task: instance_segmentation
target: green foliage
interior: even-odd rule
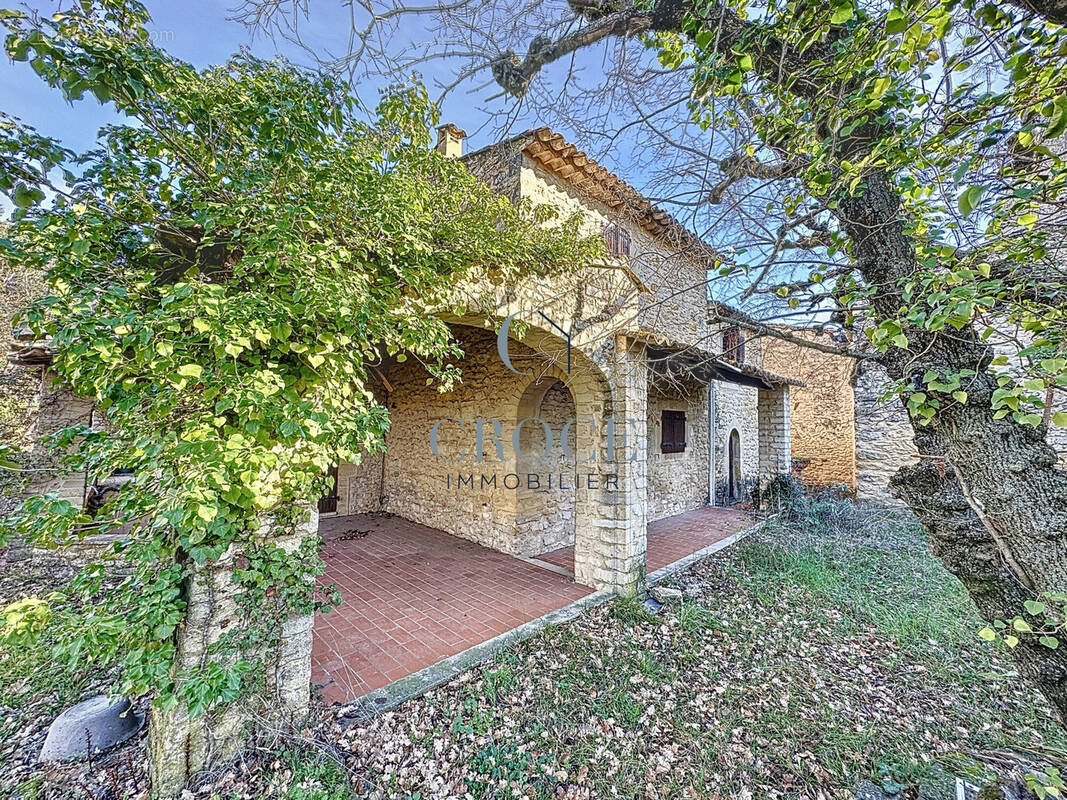
[[[693,77],[692,115],[703,127],[733,127],[742,141],[735,158],[771,166],[748,177],[780,179],[780,197],[752,213],[781,213],[784,240],[773,249],[790,253],[786,265],[803,264],[793,249],[811,250],[812,269],[777,288],[791,307],[835,305],[845,320],[860,322],[875,349],[903,360],[920,360],[927,343],[971,325],[988,338],[996,328],[1018,330],[1018,357],[1010,362],[946,364],[931,384],[925,364],[896,387],[919,424],[927,425],[953,405],[980,402],[1022,425],[1042,424],[1050,390],[1067,391],[1067,277],[1054,249],[1061,225],[1051,220],[1067,196],[1067,169],[1061,137],[1067,128],[1067,73],[1063,69],[1067,30],[1019,7],[968,0],[892,0],[867,3],[694,1],[678,34],[658,34],[649,40],[668,69],[687,68]],[[901,205],[899,219],[910,253],[886,247],[886,265],[909,266],[879,286],[877,265],[857,263],[857,232],[843,229],[841,210],[861,195],[871,175],[889,177]],[[748,23],[737,41],[724,48],[720,7]],[[1000,391],[973,391],[975,375],[990,367],[1002,371]],[[899,307],[872,311],[872,300],[900,295]],[[785,232],[808,228],[817,236],[784,236]],[[1051,418],[1052,424],[1067,425],[1067,414]]]
[[[1025,601],[1021,613],[1010,620],[996,619],[993,624],[980,630],[979,635],[983,640],[991,642],[1001,640],[1012,649],[1019,644],[1020,636],[1030,637],[1046,648],[1054,650],[1067,643],[1067,595],[1054,592],[1045,592],[1037,599]]]
[[[640,601],[632,597],[623,597],[613,602],[610,607],[612,616],[627,625],[634,626],[655,621],[655,617],[646,610]]]
[[[29,434],[30,422],[38,401],[39,380],[33,370],[27,370],[5,361],[0,366],[0,513],[6,513],[15,505],[27,481],[27,475],[18,469],[27,467],[40,468],[46,466],[40,453],[32,452]],[[6,262],[0,249],[0,273],[4,274],[0,286],[0,351],[8,352],[15,343],[13,337],[14,319],[19,311],[42,290],[37,276],[29,270],[18,268]],[[0,237],[6,229],[0,223]]]
[[[1059,769],[1052,767],[1047,767],[1042,773],[1032,772],[1025,776],[1027,787],[1041,800],[1048,798],[1056,798],[1067,796],[1067,785],[1064,781]]]
[[[344,86],[328,76],[242,54],[202,72],[154,47],[144,27],[149,15],[136,1],[100,0],[48,19],[5,11],[6,51],[71,101],[94,95],[131,119],[102,129],[95,149],[75,156],[7,116],[0,120],[1,189],[16,206],[2,245],[11,264],[43,273],[48,290],[21,317],[38,336],[51,339],[60,384],[93,401],[107,415],[106,427],[65,429],[54,441],[65,466],[101,479],[123,469],[135,475],[94,518],[53,497],[31,498],[6,529],[58,547],[99,531],[123,531],[109,557],[130,567],[129,576],[84,613],[82,633],[60,647],[65,660],[92,654],[121,661],[123,693],[157,692],[167,704],[182,697],[198,712],[254,683],[260,653],[286,614],[318,608],[313,579],[322,569],[313,543],[305,543],[291,560],[271,541],[294,533],[302,510],[322,494],[329,465],[381,449],[390,419],[367,386],[367,364],[416,358],[443,388],[457,380],[459,349],[436,312],[452,309],[457,285],[491,285],[574,266],[598,252],[597,243],[577,237],[578,220],[556,220],[495,195],[460,164],[427,147],[436,112],[419,84],[395,86],[368,119]],[[238,572],[244,620],[196,674],[174,674],[175,634],[186,612],[183,589],[191,575],[230,554],[245,559]],[[97,564],[82,575],[74,590],[98,592],[105,569]]]
[[[36,596],[30,596],[16,601],[0,609],[0,636],[4,642],[10,645],[17,645],[21,642],[31,641],[45,628],[51,617],[51,608],[47,598],[43,599]]]
[[[280,759],[290,772],[291,776],[286,785],[272,786],[272,795],[290,800],[347,800],[354,797],[346,772],[342,763],[323,752],[309,747],[291,747],[283,750],[279,754]]]

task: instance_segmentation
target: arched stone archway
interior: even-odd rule
[[[565,361],[566,343],[552,332],[531,323],[521,343],[527,358],[513,359],[517,367],[530,373],[515,398],[515,423],[534,416],[547,391],[558,382],[564,384],[572,398],[576,423],[572,427],[575,483],[573,492],[574,572],[576,581],[600,589],[609,589],[626,595],[636,592],[644,580],[646,548],[647,367],[644,346],[622,335],[612,335],[572,349]],[[521,542],[521,529],[529,523],[522,501],[524,497],[515,496],[516,542]]]
[[[568,350],[563,338],[532,323],[507,342],[513,370],[500,357],[496,330],[482,320],[447,320],[466,354],[457,363],[463,376],[450,391],[441,392],[418,362],[385,362],[380,368],[391,422],[383,460],[351,476],[348,497],[357,497],[364,482],[380,510],[510,553],[534,556],[551,548],[550,538],[566,536],[575,547],[574,570],[576,582],[628,594],[637,590],[645,570],[645,443],[647,383],[641,347],[618,336]],[[547,398],[551,411],[554,439],[567,423],[572,457],[565,473],[575,478],[566,500],[554,506],[550,492],[537,493],[551,473],[558,498],[559,460],[536,470],[515,455],[513,433],[519,426],[519,451],[529,451],[535,423],[519,424],[525,419],[539,416]]]

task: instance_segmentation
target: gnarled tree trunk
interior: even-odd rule
[[[997,541],[970,504],[951,464],[946,463],[943,443],[935,434],[924,433],[917,436],[924,457],[916,464],[903,466],[891,480],[890,489],[910,506],[930,535],[932,551],[965,586],[983,618],[990,620],[1009,620],[1018,614],[1024,602],[1032,597],[1032,590],[1021,583],[1014,569],[1007,564]],[[1049,649],[1030,637],[1023,637],[1011,654],[1021,674],[1035,685],[1050,700],[1064,722],[1064,711],[1067,707],[1067,648]]]

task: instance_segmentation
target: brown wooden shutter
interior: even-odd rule
[[[722,355],[725,360],[737,363],[743,363],[744,359],[744,340],[743,333],[739,327],[731,327],[723,332],[722,345]]]
[[[629,257],[631,240],[628,232],[624,229],[612,223],[604,223],[602,229],[605,246],[609,254],[614,257]]]
[[[602,229],[602,233],[608,254],[613,256],[617,254],[618,244],[617,230],[615,226],[609,223],[604,223]]]
[[[663,410],[661,417],[661,453],[675,453],[684,452],[686,445],[686,417],[683,411]]]
[[[329,485],[328,494],[318,501],[318,509],[319,513],[333,513],[337,511],[338,502],[339,498],[338,493],[338,466],[334,465],[329,470],[327,474]]]

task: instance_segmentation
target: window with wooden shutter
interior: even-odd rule
[[[318,509],[319,513],[336,513],[339,499],[338,490],[338,466],[335,465],[330,468],[327,474],[329,487],[327,495],[320,499],[318,503]]]
[[[617,228],[612,224],[605,222],[602,227],[602,234],[606,250],[609,255],[614,255],[617,245]]]
[[[606,249],[609,255],[613,257],[629,257],[631,240],[630,236],[626,230],[612,223],[604,223],[602,229],[602,233]]]
[[[722,351],[723,359],[732,362],[740,364],[744,362],[744,336],[743,331],[737,326],[726,329],[723,333],[722,340]]]
[[[661,418],[661,453],[677,453],[684,452],[686,447],[686,416],[684,411],[663,410]]]

